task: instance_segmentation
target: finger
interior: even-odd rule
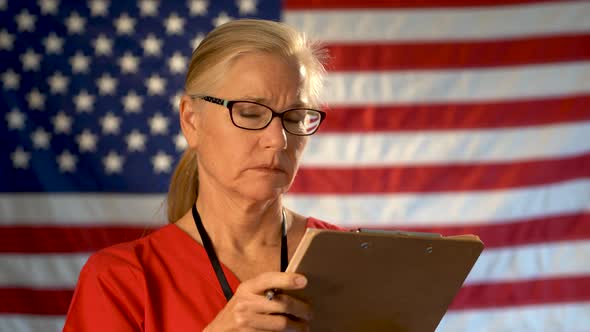
[[[271,301],[266,301],[265,308],[265,313],[276,314],[286,314],[291,316],[299,320],[302,320],[307,322],[311,320],[312,316],[311,306],[307,303],[298,299],[285,294],[281,294]]]
[[[308,331],[308,323],[304,321],[299,321],[293,320],[288,317],[284,315],[258,315],[253,319],[251,320],[251,324],[250,326],[256,330],[275,331]]]
[[[262,294],[269,289],[279,289],[288,290],[301,289],[305,287],[307,283],[307,279],[301,274],[282,272],[266,272],[241,284],[242,287],[252,293],[258,294]]]

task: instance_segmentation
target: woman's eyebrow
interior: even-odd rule
[[[246,95],[241,97],[237,100],[244,100],[251,101],[259,103],[266,105],[269,105],[272,101],[268,99],[263,97],[258,97],[250,95]],[[309,105],[300,100],[299,100],[295,102],[286,107],[287,108],[308,107]]]

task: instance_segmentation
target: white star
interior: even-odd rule
[[[112,40],[108,38],[103,34],[100,34],[93,42],[93,47],[94,45],[96,55],[107,55],[107,56],[112,54],[112,50],[113,44]]]
[[[113,151],[110,151],[108,155],[104,158],[103,157],[103,162],[105,169],[105,173],[110,174],[117,173],[121,173],[123,168],[124,158],[120,155]]]
[[[45,96],[39,92],[38,88],[34,88],[31,92],[28,93],[26,98],[30,109],[33,110],[43,110],[45,107]]]
[[[120,129],[121,121],[120,117],[115,116],[112,112],[108,112],[105,116],[100,119],[101,124],[102,128],[104,134],[112,134],[114,135],[119,133]]]
[[[168,35],[180,35],[183,33],[184,25],[184,20],[175,13],[171,13],[173,14],[169,15],[164,24],[166,28],[166,31]]]
[[[0,10],[5,10],[7,7],[7,0],[0,0]]]
[[[91,12],[91,16],[106,16],[108,13],[108,9],[109,3],[108,1],[100,0],[93,0],[89,2],[89,7]]]
[[[30,14],[27,9],[22,9],[19,14],[15,16],[15,21],[17,24],[17,29],[21,32],[27,31],[32,32],[36,29],[35,28],[36,16]]]
[[[97,136],[87,129],[84,129],[81,134],[79,134],[76,138],[77,144],[78,142],[80,152],[95,152],[96,150],[97,140],[98,140]]]
[[[161,151],[159,151],[156,155],[152,157],[151,161],[152,161],[154,171],[156,174],[161,173],[166,173],[170,172],[171,168],[172,161],[172,157]]]
[[[59,1],[51,0],[38,0],[38,4],[40,8],[43,15],[50,14],[52,15],[56,15],[58,11]]]
[[[138,5],[140,9],[140,15],[143,16],[154,16],[157,14],[158,8],[158,2],[153,0],[142,0],[144,1],[140,1]]]
[[[182,55],[181,53],[177,51],[173,55],[173,56],[169,58],[168,64],[171,72],[174,73],[178,74],[182,73],[186,70],[187,64],[187,58],[183,56]]]
[[[72,120],[72,118],[68,116],[62,111],[60,111],[52,118],[52,122],[54,126],[54,132],[57,134],[61,133],[68,134],[71,132]]]
[[[161,77],[157,74],[152,74],[147,80],[145,83],[148,91],[148,95],[161,95],[165,92],[166,80]]]
[[[104,73],[96,82],[99,90],[99,94],[102,95],[113,95],[117,86],[117,80],[111,76],[110,75],[109,73]]]
[[[48,148],[50,143],[51,135],[41,127],[39,127],[32,133],[31,134],[31,139],[33,143],[33,146],[38,149],[46,149]]]
[[[40,67],[41,55],[36,53],[30,48],[25,52],[25,53],[20,56],[20,59],[23,64],[23,71],[38,71]]]
[[[193,50],[196,49],[203,40],[205,37],[206,36],[202,33],[198,33],[195,37],[191,42],[192,48]]]
[[[128,91],[127,95],[122,98],[122,102],[125,110],[125,112],[132,113],[139,113],[142,106],[143,99],[134,92],[136,91],[131,90],[129,91]]]
[[[149,120],[150,131],[152,135],[162,134],[163,135],[167,133],[168,131],[168,125],[169,120],[165,117],[160,114],[161,113],[157,113],[153,116]]]
[[[131,151],[145,151],[146,135],[140,133],[138,130],[134,129],[131,133],[126,136],[126,141],[128,146],[128,150]]]
[[[114,24],[116,28],[117,32],[117,34],[124,35],[124,34],[129,35],[133,34],[135,27],[135,19],[131,18],[127,13],[124,13],[120,16],[114,22]]]
[[[25,122],[25,115],[24,113],[19,111],[19,110],[15,108],[10,111],[11,112],[6,113],[5,118],[8,124],[7,125],[9,129],[15,129],[20,130],[24,128]]]
[[[202,0],[193,0],[188,3],[191,17],[192,16],[203,16],[207,14],[208,1]]]
[[[22,147],[18,146],[15,151],[11,153],[11,157],[14,169],[28,169],[31,156],[30,152],[25,151]]]
[[[43,40],[43,43],[45,47],[47,55],[48,54],[61,54],[63,51],[63,47],[64,41],[63,39],[58,37],[54,32],[51,32],[50,35]]]
[[[75,55],[69,58],[69,61],[71,65],[72,69],[72,73],[87,73],[89,68],[90,61],[90,57],[85,55],[79,51],[77,51]]]
[[[96,98],[92,95],[88,94],[89,93],[85,90],[81,90],[77,95],[72,98],[75,100],[73,100],[76,106],[76,110],[79,112],[85,112],[89,113],[92,112],[95,99]]]
[[[68,150],[64,150],[56,159],[59,166],[60,172],[64,173],[69,172],[74,172],[76,169],[77,158],[76,156],[71,154]]]
[[[179,112],[179,104],[182,97],[184,93],[181,91],[180,91],[170,98],[170,103],[172,107],[175,112]]]
[[[186,139],[182,133],[180,131],[174,138],[174,143],[178,151],[184,151],[188,146]]]
[[[70,34],[81,34],[83,33],[85,29],[86,19],[82,17],[76,12],[72,12],[69,16],[65,21],[66,21],[65,25],[67,26],[68,32]]]
[[[1,79],[3,83],[4,90],[15,90],[19,88],[20,82],[20,75],[19,75],[11,68],[5,72],[1,74]]]
[[[9,51],[13,49],[15,37],[12,35],[8,33],[6,29],[4,29],[0,31],[0,50],[7,50]]]
[[[142,45],[145,55],[154,56],[159,56],[161,52],[162,42],[160,39],[156,38],[153,34],[149,34],[146,39],[143,40]]]
[[[228,16],[226,12],[222,11],[214,20],[213,18],[213,24],[216,28],[217,27],[225,23],[230,22],[233,18],[229,16]]]
[[[51,93],[58,94],[63,94],[66,92],[68,84],[69,84],[69,78],[61,74],[61,72],[57,71],[51,76],[47,78],[48,84],[49,84]]]
[[[238,3],[240,15],[255,14],[256,14],[257,10],[256,8],[257,4],[257,0],[237,0]]]
[[[129,52],[125,52],[125,54],[121,57],[119,61],[119,65],[121,66],[121,71],[124,73],[136,73],[138,69],[139,59],[139,58],[135,56],[131,53]]]

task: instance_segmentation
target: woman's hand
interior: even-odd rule
[[[311,313],[309,305],[297,299],[285,294],[276,294],[272,300],[268,300],[265,296],[265,291],[269,289],[292,290],[305,288],[307,282],[306,278],[300,274],[280,272],[267,272],[240,284],[233,297],[205,330],[210,332],[217,331],[307,331]]]

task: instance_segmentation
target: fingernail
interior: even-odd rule
[[[295,284],[298,286],[302,287],[306,285],[307,283],[307,279],[304,277],[300,276],[295,278]]]

